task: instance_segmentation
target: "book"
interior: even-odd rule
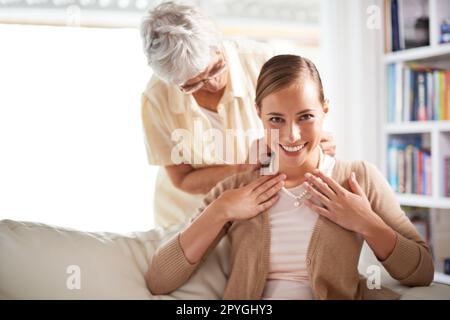
[[[432,161],[431,154],[427,153],[424,153],[425,157],[424,164],[425,162],[425,183],[426,181],[425,188],[425,195],[430,196],[432,195],[432,169],[431,171],[432,165]]]
[[[392,51],[397,51],[401,50],[400,44],[399,31],[399,26],[398,5],[398,0],[391,0],[391,15],[392,35]]]
[[[394,122],[401,122],[402,120],[403,108],[402,94],[401,94],[403,87],[403,65],[402,63],[398,63],[396,64],[395,77],[395,82],[396,86],[395,90],[396,94],[395,99],[395,109],[396,107],[394,118]]]
[[[422,121],[439,120],[450,120],[450,70],[445,70],[435,69],[415,63],[407,63],[409,64],[398,63],[388,65],[388,113],[388,122]]]
[[[446,177],[447,175],[446,183],[447,181],[447,197],[450,197],[450,158],[447,158],[447,164],[446,168],[447,172]]]
[[[385,39],[384,37],[385,43],[385,52],[387,53],[392,51],[392,30],[391,9],[391,0],[384,0],[384,9],[385,13],[384,15],[385,35]]]
[[[444,119],[444,105],[445,101],[444,96],[444,76],[442,72],[438,72],[438,84],[439,104],[438,109],[439,115],[439,119]]]
[[[432,185],[432,159],[429,147],[426,143],[428,139],[416,134],[392,136],[388,143],[388,150],[387,154],[388,158],[388,182],[396,193],[405,193],[425,195],[431,195]]]
[[[433,84],[434,92],[433,97],[434,95],[433,104],[433,110],[434,120],[438,120],[440,118],[439,111],[440,98],[439,87],[439,73],[436,69],[433,73]]]
[[[418,165],[418,154],[419,150],[413,144],[413,149],[412,168],[412,193],[415,194],[419,194],[418,185],[419,174]]]
[[[390,64],[388,67],[388,89],[387,87],[388,95],[388,112],[387,114],[388,118],[388,122],[395,122],[396,99],[397,89],[395,72],[396,74],[396,68],[395,64]]]
[[[450,170],[450,157],[446,157],[445,159],[444,157],[444,167],[443,165],[444,171],[444,196],[446,197],[450,197],[450,178],[449,174]]]
[[[426,96],[426,109],[427,111],[426,116],[428,120],[434,120],[433,109],[433,102],[434,98],[433,91],[434,90],[433,85],[433,73],[431,72],[427,72],[426,75],[426,85],[427,89]]]
[[[391,139],[389,143],[388,150],[388,179],[389,183],[395,192],[399,192],[398,183],[397,168],[398,170],[397,161],[397,150],[399,146],[398,145],[399,141],[395,139]]]
[[[416,191],[417,194],[425,194],[424,189],[423,183],[424,179],[423,180],[424,176],[423,153],[424,154],[422,150],[418,149],[417,152],[417,170],[415,174],[417,178],[417,182]]]
[[[450,120],[450,70],[448,70],[444,72],[444,103],[443,120]]]
[[[404,70],[404,76],[403,85],[404,83],[403,92],[403,110],[402,121],[410,121],[411,107],[412,96],[413,92],[411,88],[412,82],[413,81],[412,76],[412,72],[410,68],[406,67],[402,70]]]
[[[426,89],[425,74],[421,72],[417,72],[417,115],[416,119],[420,121],[425,121],[427,120],[426,113]]]
[[[408,193],[412,194],[413,192],[413,155],[414,149],[413,145],[408,145],[405,149],[405,192]]]
[[[406,192],[405,183],[405,150],[403,149],[399,149],[397,155],[397,162],[398,190],[396,190],[400,193],[404,193]]]

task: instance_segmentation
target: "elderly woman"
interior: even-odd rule
[[[150,164],[164,167],[158,174],[156,185],[154,212],[156,225],[167,227],[184,222],[190,218],[206,193],[221,180],[236,173],[258,168],[257,163],[245,161],[251,147],[258,135],[245,135],[252,130],[261,130],[262,126],[254,106],[254,94],[257,77],[261,67],[273,54],[273,50],[264,45],[252,42],[222,41],[219,33],[211,21],[201,14],[197,7],[166,2],[147,12],[141,23],[141,34],[146,56],[154,74],[142,96],[142,118],[145,131],[147,156]],[[325,152],[334,155],[335,146],[330,136],[324,134],[322,146]],[[216,139],[212,145],[203,143],[211,129],[218,131],[227,141]],[[219,154],[232,155],[225,160]],[[176,150],[183,150],[182,155]]]
[[[228,236],[230,243],[230,274],[224,294],[224,299],[349,299],[398,298],[395,293],[385,288],[370,290],[358,273],[358,261],[364,240],[392,277],[409,286],[426,286],[433,280],[434,268],[429,248],[401,209],[393,192],[383,177],[373,165],[362,161],[352,162],[341,161],[323,154],[319,146],[323,123],[330,106],[325,99],[320,76],[312,62],[299,56],[283,55],[273,57],[263,66],[256,88],[256,109],[266,129],[265,141],[279,162],[279,174],[274,177],[266,176],[260,177],[257,171],[237,174],[220,183],[209,193],[197,214],[186,228],[160,247],[153,257],[147,276],[147,282],[152,294],[164,294],[175,290],[188,280],[223,236]],[[279,133],[275,140],[272,132]]]

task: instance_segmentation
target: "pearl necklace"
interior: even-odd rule
[[[308,195],[308,191],[306,188],[300,195],[296,195],[291,192],[284,187],[282,187],[283,192],[284,192],[289,196],[295,199],[294,205],[295,207],[299,207],[301,203],[301,201]],[[311,185],[310,183],[306,182],[305,182],[306,184]]]

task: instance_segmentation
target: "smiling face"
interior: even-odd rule
[[[301,84],[297,81],[284,88],[274,92],[263,98],[258,109],[258,113],[263,123],[266,133],[266,141],[272,151],[279,155],[280,167],[300,167],[306,165],[315,165],[313,162],[317,160],[317,147],[320,141],[322,133],[322,127],[325,115],[328,111],[328,103],[320,101],[317,84],[309,77],[304,77]],[[271,135],[271,129],[278,129],[279,135],[279,139],[275,139]]]

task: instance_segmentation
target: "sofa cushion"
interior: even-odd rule
[[[226,283],[229,241],[224,239],[201,267],[185,285],[171,294],[162,296],[152,296],[147,288],[144,276],[147,270],[152,254],[159,245],[180,229],[181,225],[166,231],[159,229],[153,229],[147,232],[139,232],[124,234],[101,232],[85,232],[38,223],[1,220],[0,225],[0,297],[8,299],[220,299]]]

